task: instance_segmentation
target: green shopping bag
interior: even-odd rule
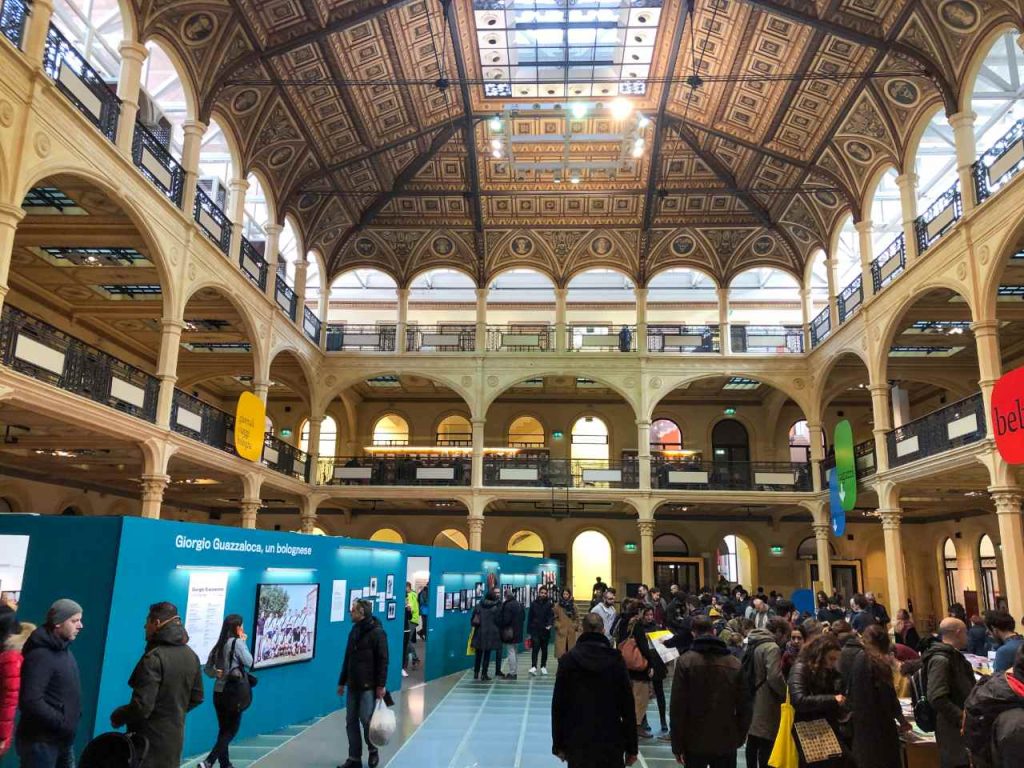
[[[793,733],[793,729],[795,718],[795,709],[791,703],[788,689],[787,688],[786,700],[781,706],[779,727],[771,755],[769,759],[769,765],[773,768],[799,768],[799,757],[798,750]]]

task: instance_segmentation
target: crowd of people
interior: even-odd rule
[[[818,594],[816,612],[801,612],[785,596],[723,583],[695,591],[672,584],[668,596],[641,584],[635,596],[622,599],[599,578],[575,645],[562,649],[552,705],[553,752],[573,768],[607,768],[635,763],[640,740],[657,738],[670,743],[678,762],[690,768],[735,768],[739,750],[744,749],[747,768],[766,768],[774,752],[792,744],[795,764],[828,768],[903,768],[901,734],[913,727],[899,698],[909,698],[920,729],[934,732],[942,768],[1008,768],[1024,765],[1024,647],[1012,617],[1004,611],[990,611],[973,626],[981,655],[994,650],[991,675],[978,675],[967,657],[969,633],[962,607],[954,604],[935,632],[921,635],[907,609],[898,610],[895,621],[872,593],[858,593],[846,601],[838,593]],[[661,728],[656,735],[647,718],[648,703],[655,699]],[[666,713],[665,682],[671,677],[671,707]]]

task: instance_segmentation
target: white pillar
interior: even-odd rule
[[[19,205],[0,204],[0,306],[1,308],[9,289],[9,272],[12,259],[17,227],[20,221],[25,215],[25,210]]]
[[[34,0],[31,4],[31,11],[26,18],[26,26],[23,38],[22,48],[27,58],[33,65],[38,67],[42,66],[44,50],[53,12],[53,0]]]
[[[300,498],[300,532],[306,534],[312,534],[317,524],[317,513],[318,501],[312,497],[307,495]]]
[[[1010,614],[1015,617],[1024,616],[1024,527],[1022,527],[1021,490],[1017,488],[1008,489],[989,489],[996,509],[1003,566],[1003,582]]]
[[[407,335],[409,302],[410,288],[406,287],[397,288],[398,312],[398,316],[396,332],[397,337],[396,342],[396,349],[398,353],[407,352]]]
[[[482,551],[482,534],[485,518],[482,516],[470,515],[467,520],[469,532],[469,549],[473,551]]]
[[[908,598],[904,554],[901,530],[901,513],[899,509],[879,509],[883,527],[884,545],[887,568],[887,579],[889,594],[887,598],[890,608],[895,616],[895,611],[908,606]]]
[[[729,323],[729,289],[726,287],[720,287],[716,289],[718,301],[720,346],[721,354],[725,355],[731,353],[731,335]]]
[[[165,474],[157,474],[153,475],[145,474],[141,478],[141,499],[142,503],[141,518],[160,519],[164,492],[171,478]]]
[[[259,380],[254,377],[252,386],[253,388],[253,393],[258,397],[266,404],[268,400],[269,388],[269,382]]]
[[[184,325],[182,320],[171,318],[162,318],[161,343],[159,353],[156,375],[159,381],[159,390],[156,423],[159,427],[170,428],[170,420],[175,386],[177,379],[177,365],[182,332]]]
[[[901,387],[898,383],[894,382],[890,388],[890,396],[892,408],[892,428],[898,428],[911,421],[910,414],[909,394],[907,390]]]
[[[319,484],[319,463],[320,459],[319,450],[320,435],[322,423],[324,418],[323,414],[318,415],[310,415],[308,420],[309,430],[309,436],[307,444],[307,453],[310,470],[310,483],[314,485]]]
[[[872,238],[872,220],[864,219],[854,225],[858,236],[858,240],[862,277],[862,284],[863,300],[866,301],[873,293],[871,270],[871,266],[874,256]],[[845,286],[840,287],[841,291]]]
[[[816,557],[821,588],[826,594],[831,594],[833,587],[831,569],[831,556],[829,542],[831,527],[828,523],[816,522],[812,524],[816,546]]]
[[[485,287],[475,289],[476,299],[476,324],[475,351],[479,353],[487,351],[487,300],[489,289]]]
[[[241,527],[244,529],[255,529],[257,526],[257,517],[262,504],[261,499],[243,498],[240,505],[241,517]]]
[[[811,321],[813,317],[812,292],[811,288],[807,287],[800,288],[800,296],[802,317],[803,339],[803,350],[805,353],[810,351],[811,347],[810,328]]]
[[[483,487],[483,479],[484,437],[485,419],[473,419],[471,423],[472,427],[471,480],[471,485],[475,488],[479,488]]]
[[[818,492],[822,490],[822,478],[821,467],[824,457],[823,434],[823,428],[821,424],[809,424],[808,425],[810,444],[810,467],[813,491]]]
[[[266,236],[264,257],[268,264],[268,276],[266,290],[267,295],[276,307],[276,275],[279,258],[279,249],[280,235],[283,230],[283,226],[275,223],[269,223],[264,226]]]
[[[183,128],[184,134],[182,156],[182,163],[185,173],[183,201],[183,212],[192,217],[199,175],[199,164],[202,138],[207,127],[204,123],[193,120],[184,121]]]
[[[121,63],[118,81],[117,94],[122,101],[117,130],[117,147],[127,157],[131,157],[135,126],[139,107],[142,67],[148,53],[147,48],[141,44],[125,40],[121,42],[118,49],[121,56]]]
[[[953,130],[957,161],[957,169],[960,182],[964,213],[975,207],[975,201],[973,177],[971,167],[977,158],[975,131],[975,122],[977,117],[975,113],[969,111],[955,114],[949,117],[949,122]]]
[[[244,225],[244,207],[245,197],[248,187],[248,181],[244,178],[233,178],[228,182],[229,192],[227,215],[232,224],[232,231],[230,253],[234,256],[240,254]]]
[[[891,429],[891,409],[889,403],[889,389],[887,383],[871,384],[869,388],[871,396],[874,426],[872,431],[875,439],[875,451],[876,473],[885,472],[889,467],[888,461],[887,434]]]
[[[565,352],[571,345],[568,337],[567,304],[568,288],[555,288],[555,300],[556,304],[555,323],[555,352]]]
[[[655,520],[638,520],[638,525],[640,537],[641,561],[641,581],[649,586],[654,586],[655,575],[654,562],[654,546]]]
[[[649,289],[637,287],[635,290],[635,298],[637,310],[637,324],[635,337],[637,350],[642,354],[647,352],[647,328],[648,322],[647,317]]]
[[[979,385],[983,398],[987,431],[986,435],[995,435],[994,427],[992,423],[991,400],[994,385],[1001,375],[1002,369],[1000,346],[998,334],[999,324],[995,319],[972,323],[971,327],[974,334],[976,348],[979,364]]]
[[[650,435],[651,421],[636,420],[638,440],[638,469],[639,490],[646,491],[651,490],[651,468],[652,460],[650,446]]]
[[[917,174],[910,172],[897,176],[896,181],[900,194],[903,230],[906,246],[906,258],[908,262],[917,257],[918,253],[915,223],[917,216],[917,191],[919,178]]]
[[[839,323],[838,314],[838,299],[839,289],[837,285],[838,281],[837,272],[837,260],[833,257],[825,260],[828,291],[828,302],[830,322],[830,328],[832,332],[837,328]]]

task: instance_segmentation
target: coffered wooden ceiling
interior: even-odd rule
[[[697,266],[723,281],[752,266],[777,266],[802,277],[805,260],[826,244],[848,210],[859,220],[862,201],[885,166],[901,168],[914,128],[940,108],[953,115],[973,58],[997,28],[1022,22],[1020,0],[665,0],[644,96],[627,97],[651,122],[644,130],[647,149],[641,158],[623,160],[615,174],[592,173],[577,184],[558,184],[542,174],[517,178],[505,160],[491,157],[489,119],[507,104],[521,104],[508,124],[517,140],[516,157],[544,158],[553,144],[528,137],[567,133],[599,136],[618,127],[605,109],[578,120],[554,107],[568,99],[485,98],[473,0],[134,0],[142,36],[173,46],[197,92],[202,121],[213,115],[238,136],[244,168],[263,172],[282,212],[293,216],[306,248],[321,251],[331,276],[353,266],[373,266],[391,273],[402,285],[425,267],[463,268],[481,283],[508,266],[541,268],[561,284],[582,267],[609,266],[625,270],[641,284],[664,267]],[[573,159],[614,162],[622,156],[615,143],[581,139],[570,144]],[[688,80],[696,71],[703,82],[695,89]]]

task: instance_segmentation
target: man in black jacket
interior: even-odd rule
[[[572,768],[621,768],[636,762],[638,752],[637,729],[631,683],[621,654],[612,648],[605,634],[601,616],[588,612],[582,619],[582,632],[573,648],[559,660],[552,702],[552,752]]]
[[[160,602],[150,606],[145,626],[146,647],[129,680],[133,693],[130,702],[114,710],[109,720],[115,729],[125,725],[129,731],[146,738],[149,746],[145,761],[146,768],[178,768],[181,764],[186,714],[203,702],[204,696],[200,660],[187,644],[188,637],[174,605],[168,602]]]
[[[922,658],[925,671],[927,699],[936,711],[936,740],[939,748],[941,768],[964,768],[969,765],[969,757],[961,730],[965,702],[975,683],[972,667],[962,653],[967,644],[967,626],[957,618],[948,617],[939,624],[939,640],[928,647]]]
[[[690,768],[735,768],[738,750],[745,740],[751,722],[752,710],[739,660],[731,654],[725,643],[713,635],[713,624],[708,617],[700,616],[693,619],[694,640],[690,649],[677,660],[671,696],[671,718],[672,750],[678,761]]]
[[[523,628],[525,616],[525,611],[521,603],[516,599],[514,589],[506,588],[499,615],[499,627],[502,643],[506,652],[506,673],[499,672],[499,676],[507,679],[516,680],[518,667],[517,658],[517,646],[523,641]]]
[[[538,590],[537,597],[531,604],[529,611],[527,626],[532,645],[532,663],[528,674],[537,675],[538,654],[540,654],[540,671],[541,675],[547,675],[546,665],[551,628],[554,622],[553,604],[548,598],[547,586],[541,585]]]
[[[989,679],[978,684],[972,691],[965,704],[966,713],[964,730],[973,766],[977,768],[1017,768],[1024,753],[1024,646],[1017,651],[1013,667],[1002,673],[994,673]]]
[[[345,695],[346,685],[348,689],[346,700],[346,728],[349,746],[348,758],[341,768],[361,768],[362,738],[366,739],[368,750],[368,766],[375,768],[379,762],[378,750],[369,742],[369,725],[375,705],[375,699],[384,699],[388,668],[388,648],[386,634],[381,624],[372,614],[372,604],[364,599],[354,602],[349,612],[354,626],[349,635],[338,683],[338,696]]]
[[[71,599],[59,599],[50,607],[44,624],[32,633],[23,648],[23,664],[19,699],[20,719],[16,733],[16,751],[24,768],[69,768],[74,765],[73,743],[81,711],[81,687],[78,666],[69,646],[83,628],[81,606]]]

